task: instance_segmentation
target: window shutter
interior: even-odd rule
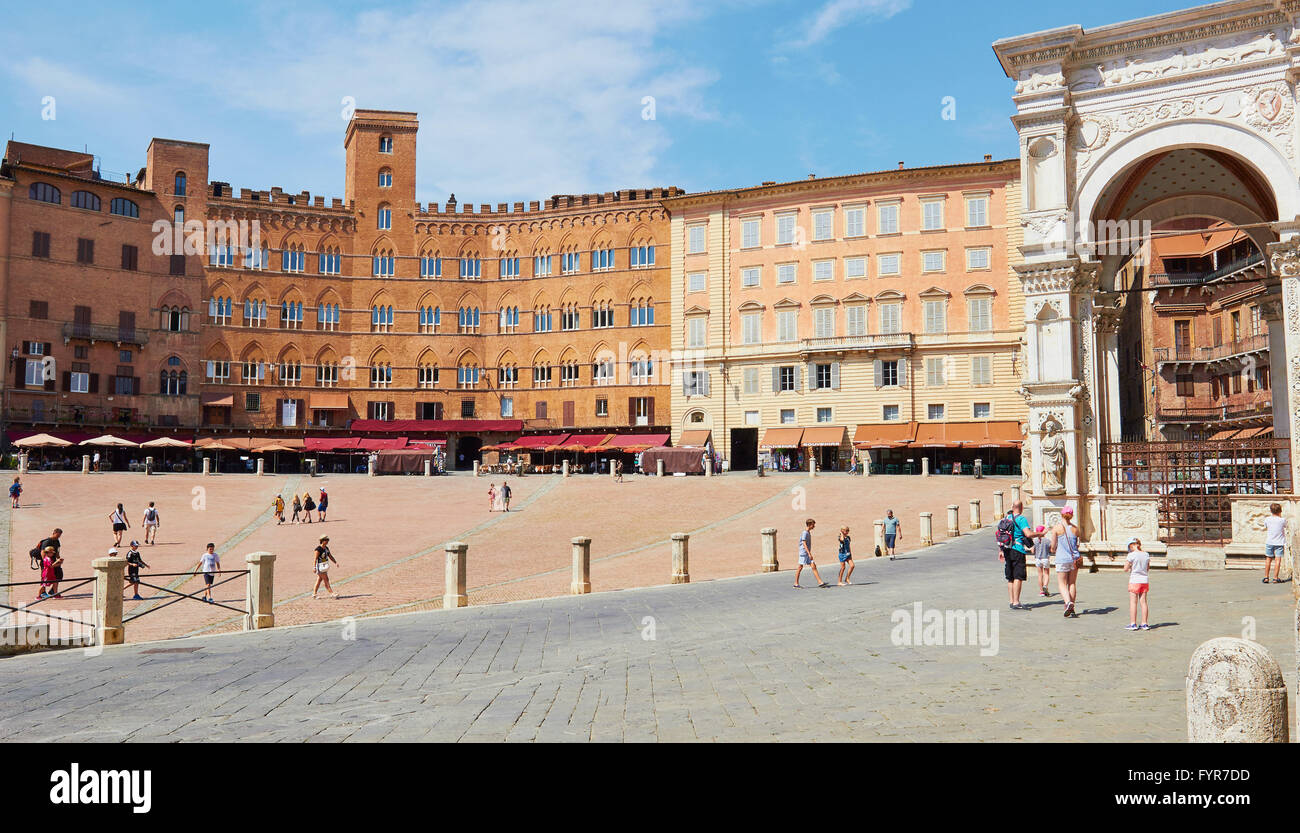
[[[898,370],[898,384],[901,386],[907,386],[907,373],[908,363],[907,359],[903,358],[898,360],[897,364]]]
[[[20,386],[24,384],[26,379],[26,373],[25,368],[27,359],[17,358],[15,361],[15,374],[16,386]]]
[[[52,344],[49,342],[45,342],[43,345],[43,353],[46,357],[52,355]]]
[[[831,365],[831,388],[837,391],[840,387],[840,368],[841,366],[839,362],[833,362]]]
[[[702,376],[702,392],[704,396],[710,396],[710,381],[711,377],[709,373],[704,372]]]
[[[627,423],[634,426],[635,422],[636,410],[635,405],[636,401],[635,397],[628,397]]]
[[[772,392],[776,393],[780,392],[780,367],[772,367]]]
[[[62,374],[61,390],[65,392],[70,391],[70,371],[63,371]]]
[[[655,401],[653,397],[647,399],[647,419],[648,425],[655,425],[655,412],[654,405]]]
[[[55,381],[52,377],[44,380],[43,386],[44,390],[52,392],[55,391]]]
[[[99,393],[99,374],[93,373],[89,375],[89,393]]]
[[[810,361],[807,365],[807,377],[810,389],[814,388],[817,383],[816,363]]]
[[[140,378],[136,376],[132,378],[132,391],[133,395],[140,395]]]
[[[803,392],[802,379],[802,369],[796,364],[793,369],[794,371],[794,392]]]
[[[877,389],[883,387],[883,364],[881,360],[878,359],[873,361],[874,385]]]

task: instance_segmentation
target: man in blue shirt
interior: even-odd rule
[[[1017,502],[1012,505],[1011,517],[1015,526],[1012,547],[1001,547],[1000,559],[1004,564],[1004,573],[1008,586],[1010,610],[1029,610],[1030,608],[1020,603],[1020,596],[1023,582],[1027,579],[1026,559],[1033,546],[1033,540],[1042,534],[1033,531],[1029,521],[1023,514],[1023,503]]]

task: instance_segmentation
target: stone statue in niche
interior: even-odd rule
[[[1053,417],[1049,416],[1042,424],[1043,435],[1040,441],[1040,451],[1042,459],[1042,480],[1043,494],[1048,496],[1066,493],[1065,481],[1067,462],[1065,440],[1061,433],[1062,425]]]

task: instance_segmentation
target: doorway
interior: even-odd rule
[[[748,471],[757,469],[758,428],[732,428],[730,435],[730,468],[734,471],[740,470]]]

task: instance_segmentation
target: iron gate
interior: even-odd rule
[[[1231,494],[1270,495],[1292,492],[1289,440],[1272,438],[1259,439],[1106,443],[1102,445],[1101,466],[1102,486],[1108,494],[1158,495],[1160,536],[1166,542],[1225,543],[1231,539]]]

